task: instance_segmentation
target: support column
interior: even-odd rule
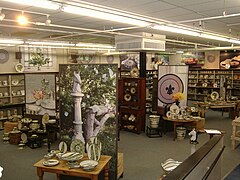
[[[140,78],[142,78],[146,77],[146,61],[147,57],[146,56],[146,52],[140,52]]]

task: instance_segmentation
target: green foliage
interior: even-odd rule
[[[50,58],[44,58],[44,54],[42,52],[40,48],[38,48],[36,52],[32,53],[31,52],[31,57],[28,62],[30,63],[28,64],[33,64],[35,66],[37,65],[38,67],[46,64],[49,62]]]
[[[82,82],[81,86],[82,92],[84,95],[82,102],[83,102],[83,107],[89,107],[95,105],[105,105],[107,100],[114,106],[116,102],[116,78],[117,66],[107,65],[75,65],[73,66],[67,65],[60,68],[62,68],[60,76],[60,98],[63,103],[64,101],[64,111],[71,112],[73,105],[73,99],[71,95],[73,84],[73,75],[74,71],[80,72]],[[110,69],[115,74],[114,76],[109,73]]]

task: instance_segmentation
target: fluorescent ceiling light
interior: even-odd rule
[[[4,0],[4,1],[20,4],[30,6],[38,7],[42,8],[55,10],[59,9],[60,5],[59,7],[59,4],[46,0]]]
[[[165,31],[176,33],[177,33],[193,36],[198,36],[200,35],[199,32],[194,32],[196,31],[186,29],[179,27],[175,27],[164,25],[155,25],[151,27],[154,29]]]
[[[71,6],[72,5],[67,5],[63,7],[63,11],[69,13],[81,15],[91,17],[96,18],[113,21],[123,23],[134,25],[142,27],[149,26],[150,24],[148,22],[132,18],[124,16],[122,16],[105,12],[96,10],[79,7]]]
[[[79,43],[75,45],[78,47],[87,47],[102,48],[113,49],[116,48],[110,45],[102,44],[97,44],[83,43]]]
[[[230,40],[228,38],[219,36],[218,35],[214,35],[203,33],[199,35],[201,36],[200,37],[208,39],[218,40],[221,41],[227,42]]]
[[[26,42],[26,44],[35,45],[42,45],[57,46],[75,46],[75,44],[65,43],[67,42],[49,42],[45,41],[41,42],[32,42],[28,41],[30,42]]]
[[[3,44],[23,44],[24,42],[25,41],[14,39],[0,39],[0,43]]]
[[[234,39],[229,39],[230,44],[231,43],[240,44],[240,40]]]

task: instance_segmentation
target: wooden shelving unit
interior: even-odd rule
[[[22,115],[24,114],[25,106],[25,77],[23,73],[14,73],[10,74],[0,74],[0,129],[3,129],[3,125],[5,121],[7,121],[9,116],[16,115]]]
[[[216,91],[220,94],[220,89],[225,86],[226,92],[226,96],[235,96],[239,98],[240,98],[240,70],[220,69],[190,69],[189,71],[188,84],[188,99],[191,100],[203,101],[204,97],[208,97],[211,93],[211,92]]]
[[[118,87],[119,109],[119,118],[120,128],[123,129],[134,132],[139,134],[145,127],[145,102],[146,104],[145,98],[146,94],[145,93],[146,91],[145,78],[122,78],[120,79],[119,80]]]
[[[157,111],[157,91],[158,75],[158,71],[156,70],[147,70],[146,73],[146,112],[147,114],[151,114],[152,111]]]

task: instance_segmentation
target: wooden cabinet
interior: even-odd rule
[[[16,74],[0,74],[0,128],[1,130],[3,128],[3,124],[8,118],[9,117],[13,115],[23,115],[24,113],[25,99],[25,78],[24,74],[14,73]]]
[[[220,95],[221,91],[225,94],[226,101],[229,97],[235,96],[239,98],[240,98],[240,92],[239,94],[240,86],[240,70],[218,69],[191,69],[189,70],[188,83],[188,98],[189,100],[193,100],[204,101],[204,97],[208,97],[213,91],[217,91]],[[225,90],[221,89],[225,87]]]
[[[136,133],[140,133],[145,127],[145,111],[146,95],[146,91],[145,78],[121,78],[123,79],[119,79],[118,86],[119,109],[119,119],[120,127],[121,129],[125,129]]]

